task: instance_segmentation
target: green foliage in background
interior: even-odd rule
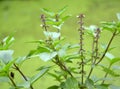
[[[34,89],[34,86],[36,82],[46,74],[53,77],[58,83],[50,86],[47,86],[47,89],[110,89],[115,89],[120,88],[119,86],[114,85],[107,81],[113,81],[116,77],[120,77],[119,73],[118,73],[112,69],[113,65],[115,65],[119,68],[120,67],[116,63],[120,61],[120,57],[117,57],[112,54],[111,51],[115,47],[110,47],[111,44],[115,38],[116,37],[120,35],[120,14],[118,13],[117,15],[118,21],[107,22],[103,22],[102,21],[101,26],[96,26],[92,25],[88,27],[84,25],[84,19],[85,15],[81,14],[77,16],[78,20],[78,27],[79,25],[78,31],[79,39],[77,44],[69,43],[70,42],[65,42],[65,37],[63,37],[61,33],[64,22],[71,16],[69,15],[63,15],[63,14],[66,10],[66,6],[55,13],[47,9],[42,9],[42,10],[45,14],[40,15],[42,24],[41,26],[43,29],[43,33],[45,37],[42,41],[42,39],[28,42],[29,43],[34,43],[38,46],[36,48],[32,49],[29,53],[22,57],[20,56],[16,58],[13,57],[14,50],[9,49],[9,47],[13,44],[14,40],[14,39],[13,35],[8,36],[1,41],[0,48],[0,80],[10,84],[10,89],[18,89],[27,88]],[[43,66],[39,66],[36,70],[36,74],[32,76],[27,77],[23,72],[21,69],[21,67],[25,61],[29,60],[34,61],[34,58],[40,59],[46,62],[47,64]],[[108,40],[107,44],[102,44],[99,42],[101,37],[101,34],[105,32],[103,31],[110,31],[111,35],[110,40]],[[20,82],[16,81],[15,76],[15,71],[16,71],[20,74],[21,78]],[[92,46],[89,42],[85,43],[84,44],[84,39],[86,35],[91,39]],[[97,76],[94,72],[93,74],[94,69],[97,72],[102,73],[101,76]],[[108,59],[107,65],[101,62],[105,60],[106,59]],[[85,49],[86,44],[90,46],[89,50]],[[53,62],[51,63],[49,65],[49,62]]]

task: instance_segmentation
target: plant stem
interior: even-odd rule
[[[48,27],[48,25],[47,27],[46,22],[45,18],[46,18],[44,14],[43,15],[42,13],[41,18],[43,25],[42,26],[45,30],[46,32]]]
[[[12,83],[15,88],[17,87],[14,81],[8,73],[8,77]]]
[[[116,35],[117,30],[115,30],[114,33],[113,33],[111,38],[107,46],[107,47],[104,52],[100,59],[96,64],[96,65],[100,63],[103,59],[105,56],[105,55],[107,52],[113,40]]]
[[[21,75],[24,79],[26,81],[28,81],[27,77],[26,77],[16,64],[14,64],[15,68]],[[34,89],[32,85],[30,83],[30,88],[33,89]]]
[[[107,52],[113,40],[116,35],[117,30],[115,30],[114,33],[113,33],[111,38],[109,42],[108,43],[107,47],[104,52],[103,54],[97,63],[95,63],[97,61],[94,61],[94,64],[92,65],[98,65],[102,60],[105,56],[105,55]],[[91,67],[90,71],[88,75],[88,77],[89,79],[93,71],[94,67]]]
[[[108,74],[108,73],[107,71],[104,77],[105,78],[107,78]],[[108,69],[112,68],[111,67],[111,65],[109,65]],[[103,79],[102,84],[104,84],[105,80],[104,81]]]
[[[81,20],[78,22],[80,26],[79,30],[80,38],[80,46],[79,53],[81,56],[81,64],[80,62],[81,66],[81,73],[80,71],[81,75],[81,82],[83,85],[84,79],[84,58],[85,58],[83,54],[84,54],[83,43],[83,36],[84,34],[83,29],[84,31],[83,24],[83,20],[84,16],[85,15],[81,14],[77,17]]]
[[[71,77],[73,77],[72,73],[68,70],[66,66],[59,60],[59,56],[58,55],[55,57],[56,61],[55,63],[63,70],[67,72]]]

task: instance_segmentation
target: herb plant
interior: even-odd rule
[[[13,58],[13,56],[14,50],[11,50],[10,47],[14,41],[14,39],[13,35],[11,35],[3,39],[0,44],[0,81],[8,83],[11,85],[10,89],[22,89],[20,88],[34,89],[34,83],[39,79],[45,74],[47,74],[53,77],[59,84],[51,86],[47,86],[49,87],[46,89],[120,89],[120,87],[112,84],[113,83],[107,82],[109,81],[113,81],[114,78],[119,77],[120,77],[120,74],[114,71],[113,66],[113,65],[117,65],[116,63],[120,61],[120,57],[116,57],[111,53],[109,52],[114,48],[110,46],[115,37],[120,35],[120,14],[117,14],[118,20],[119,21],[106,22],[102,22],[100,27],[99,25],[99,27],[92,25],[89,27],[85,27],[84,22],[85,15],[81,14],[77,16],[78,20],[78,32],[79,38],[78,43],[74,44],[68,43],[64,41],[65,39],[62,35],[61,33],[62,27],[66,19],[67,19],[71,16],[69,15],[63,16],[64,11],[65,13],[66,7],[64,7],[56,13],[50,11],[46,9],[41,10],[45,13],[40,16],[42,24],[43,32],[44,36],[45,34],[45,39],[43,40],[33,41],[29,43],[36,43],[38,46],[34,49],[30,51],[27,55],[23,57]],[[54,64],[49,65],[41,66],[37,69],[38,73],[35,75],[29,78],[24,74],[20,68],[20,67],[24,62],[25,60],[35,58],[33,57],[38,57],[42,60],[46,62],[49,61],[53,63]],[[112,34],[109,41],[108,40],[108,44],[102,44],[100,43],[101,35],[104,31],[105,30],[110,31]],[[18,71],[22,78],[24,79],[22,83],[15,82],[14,76],[18,75],[14,75],[14,71]],[[88,35],[91,40],[92,45],[88,43],[87,44],[91,45],[91,48],[87,49],[86,48],[85,40],[83,39]],[[102,73],[101,76],[97,76],[96,74],[97,72]],[[107,64],[101,61],[107,60],[108,58]],[[96,73],[92,72],[96,70]]]

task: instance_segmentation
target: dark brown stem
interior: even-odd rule
[[[14,64],[15,68],[21,75],[25,80],[26,81],[28,81],[27,77],[26,77],[16,64]],[[29,88],[34,89],[32,85],[29,86],[31,87]]]
[[[71,77],[73,77],[72,73],[68,70],[66,66],[60,61],[58,55],[55,57],[56,61],[57,62],[53,62],[56,63],[61,69],[62,70],[63,70],[68,73]],[[65,78],[66,78],[66,77],[65,76]]]
[[[14,81],[8,73],[8,77],[12,83],[14,87],[17,87]]]
[[[84,16],[85,15],[81,14],[77,17],[81,20],[78,22],[80,26],[79,30],[80,38],[80,46],[79,53],[81,56],[81,64],[80,62],[81,66],[80,64],[81,68],[81,73],[80,71],[81,75],[81,82],[83,85],[84,79],[84,55],[83,42],[83,36],[84,34],[83,29],[84,31],[83,24],[83,20]]]
[[[105,56],[105,55],[107,52],[113,40],[116,35],[117,30],[115,30],[114,33],[113,33],[111,38],[108,44],[106,49],[105,50],[103,54],[99,60],[96,64],[96,65],[100,63],[103,59]]]
[[[46,18],[44,14],[43,15],[42,13],[41,18],[43,25],[42,26],[45,30],[46,32],[48,27],[48,25],[47,27],[46,22],[45,18]]]

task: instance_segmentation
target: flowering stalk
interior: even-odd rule
[[[84,22],[83,24],[83,18],[86,17],[82,14],[81,14],[77,17],[79,18],[79,22],[78,22],[80,26],[80,28],[78,29],[80,37],[80,44],[79,42],[80,46],[79,53],[81,56],[81,60],[80,64],[81,68],[81,73],[80,71],[81,75],[81,84],[83,84],[84,80],[84,72],[85,74],[84,69],[84,63],[85,65],[84,61],[85,57],[84,56],[84,52],[85,50],[83,48],[83,40],[84,30],[83,26]]]

